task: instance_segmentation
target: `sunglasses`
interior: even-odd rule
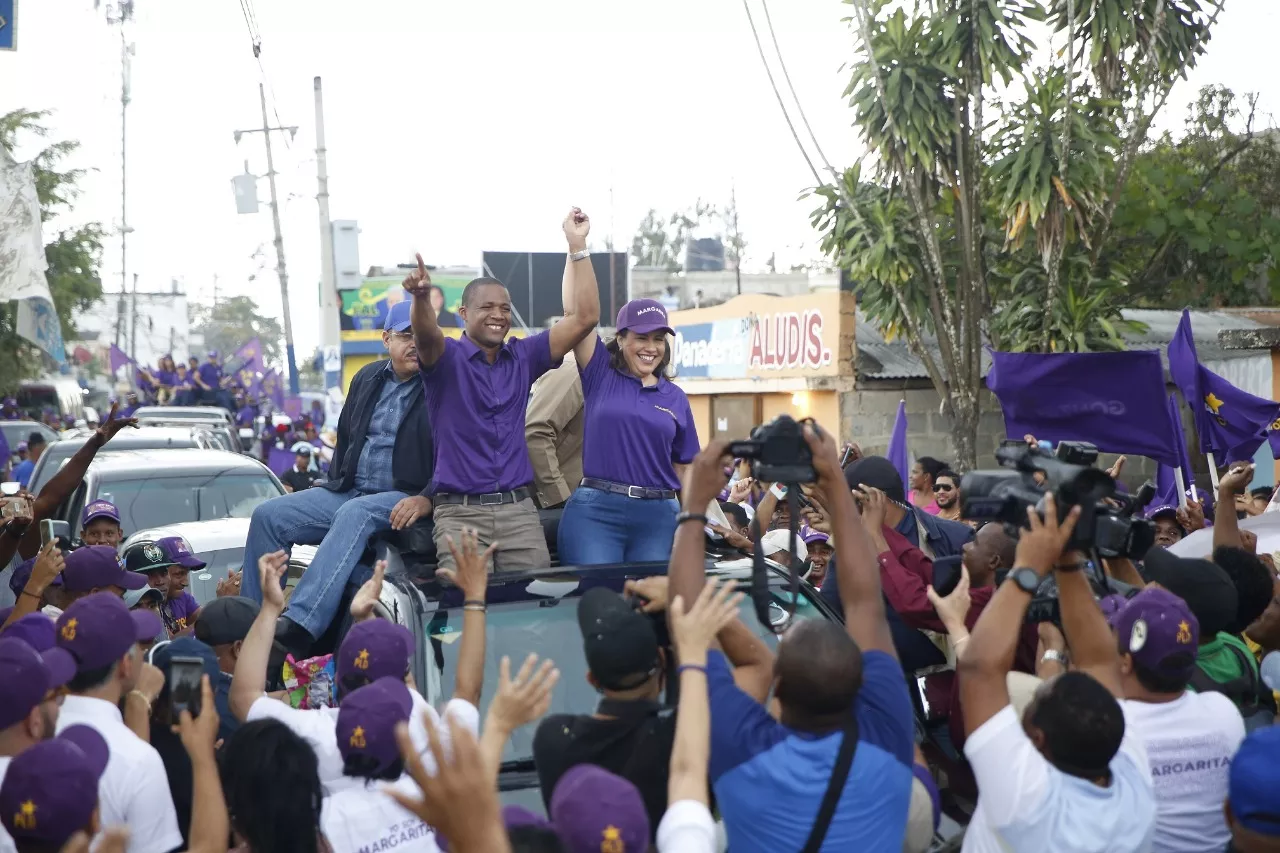
[[[935,492],[950,492],[956,489],[953,485],[944,483],[942,484],[935,484],[934,489]]]

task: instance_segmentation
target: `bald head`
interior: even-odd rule
[[[963,548],[963,564],[968,571],[972,586],[985,586],[993,582],[996,571],[1013,568],[1016,550],[1016,540],[1007,533],[1003,525],[998,523],[987,523],[979,530],[972,541],[965,544]]]
[[[862,652],[840,624],[821,619],[809,619],[797,622],[781,639],[775,664],[775,695],[781,706],[784,725],[804,731],[824,731],[839,727],[851,712],[862,681]]]

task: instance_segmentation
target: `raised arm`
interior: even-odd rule
[[[1234,463],[1226,474],[1221,477],[1216,498],[1214,517],[1213,545],[1215,549],[1226,546],[1238,548],[1242,545],[1238,520],[1236,516],[1235,507],[1236,495],[1243,493],[1252,479],[1254,471],[1254,464]]]
[[[558,361],[571,351],[576,351],[580,368],[586,367],[596,344],[594,332],[600,318],[599,296],[595,274],[588,255],[577,260],[568,259],[562,284],[563,316],[550,330],[550,346],[553,361]],[[585,251],[590,227],[589,218],[578,208],[573,208],[562,223],[568,246],[569,255]]]
[[[403,287],[412,296],[411,313],[411,321],[419,363],[426,368],[433,367],[445,351],[445,338],[439,327],[435,312],[430,303],[431,279],[420,254],[416,254],[417,268],[404,279]]]
[[[705,536],[704,529],[706,508],[725,486],[728,479],[724,469],[731,459],[727,454],[729,441],[713,438],[695,458],[688,470],[681,494],[682,514],[693,517],[677,526],[668,569],[670,597],[680,596],[686,601],[696,601],[705,579]]]
[[[239,721],[245,721],[254,702],[265,695],[269,662],[275,635],[276,624],[284,608],[284,597],[280,582],[288,568],[288,556],[283,550],[260,557],[258,568],[260,575],[262,598],[260,610],[245,639],[238,659],[228,697],[230,710]]]
[[[1013,663],[1021,629],[1032,595],[1012,579],[1006,579],[982,612],[971,632],[963,653],[956,658],[966,737],[971,734],[1010,703],[1006,680]],[[1056,504],[1051,493],[1046,495],[1044,509],[1046,520],[1042,522],[1034,507],[1028,507],[1030,529],[1022,530],[1015,555],[1015,571],[1030,569],[1042,580],[1060,559],[1063,547],[1075,525],[1079,512],[1076,508],[1060,526],[1057,520]]]
[[[1117,642],[1095,598],[1082,567],[1084,556],[1079,554],[1069,554],[1059,561],[1055,577],[1058,588],[1062,627],[1070,653],[1073,667],[1090,675],[1102,684],[1117,698],[1124,698],[1121,682]]]
[[[455,542],[451,536],[446,538],[457,569],[437,569],[437,575],[459,587],[463,594],[463,623],[455,679],[453,698],[462,699],[478,707],[483,684],[486,637],[486,618],[485,604],[488,583],[487,566],[492,554],[500,545],[494,541],[483,553],[479,549],[477,534],[474,529],[464,527],[461,533],[461,542]]]
[[[848,633],[862,649],[882,651],[896,658],[896,653],[886,615],[875,548],[867,534],[842,471],[835,438],[831,433],[805,425],[805,437],[811,450],[817,479],[814,487],[821,493],[819,502],[830,511],[832,527],[832,542],[837,558],[835,562],[841,604]]]

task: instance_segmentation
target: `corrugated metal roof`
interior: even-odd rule
[[[856,335],[857,354],[855,368],[859,378],[869,380],[927,379],[928,375],[921,360],[912,353],[904,340],[886,341],[878,328],[858,308]],[[1217,334],[1219,330],[1261,328],[1263,324],[1237,314],[1193,311],[1191,315],[1193,333],[1201,362],[1255,357],[1259,352],[1250,350],[1224,349],[1218,342]],[[1143,323],[1148,327],[1145,333],[1123,335],[1130,349],[1159,351],[1167,372],[1166,346],[1173,336],[1181,316],[1181,311],[1145,309],[1125,309],[1122,313],[1125,318]],[[925,345],[935,358],[941,360],[935,339],[928,338]],[[986,375],[992,361],[984,350],[982,361],[982,376]]]

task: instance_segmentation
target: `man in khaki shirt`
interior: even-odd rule
[[[567,501],[582,479],[582,462],[584,399],[578,368],[573,355],[568,354],[559,368],[548,372],[533,384],[526,415],[526,440],[535,478],[536,500],[540,508],[557,507]]]

